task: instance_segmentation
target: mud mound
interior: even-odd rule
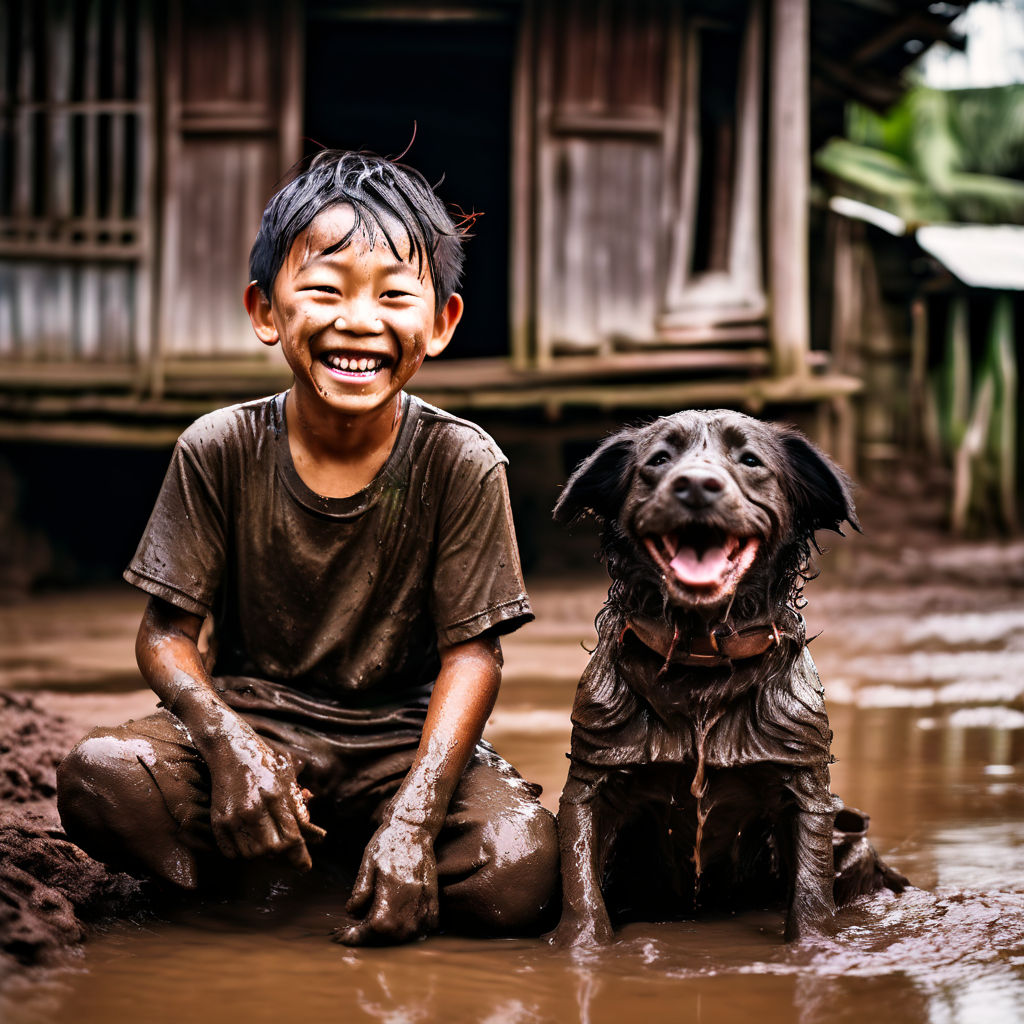
[[[137,901],[141,885],[128,875],[111,872],[69,842],[60,831],[56,809],[56,766],[78,737],[67,721],[42,711],[31,699],[0,693],[0,959],[28,964],[52,962],[61,951],[85,938],[85,922],[124,912]]]

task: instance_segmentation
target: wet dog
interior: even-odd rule
[[[597,944],[611,940],[613,921],[678,919],[702,911],[786,905],[785,937],[791,940],[829,931],[836,903],[884,886],[900,892],[907,880],[882,863],[864,837],[866,817],[844,806],[830,791],[831,740],[822,687],[806,646],[801,595],[817,530],[859,529],[847,476],[799,432],[722,410],[682,412],[608,438],[571,476],[555,509],[555,520],[567,523],[589,515],[603,525],[601,552],[612,580],[607,603],[597,617],[599,639],[574,699],[570,770],[558,813],[563,881],[563,914],[552,939],[561,944]]]

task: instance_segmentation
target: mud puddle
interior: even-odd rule
[[[342,911],[345,893],[301,904],[282,892],[254,907],[214,906],[176,911],[172,919],[119,924],[94,937],[70,967],[24,974],[5,987],[2,1019],[12,1024],[107,1022],[123,1018],[149,1022],[264,1021],[511,1022],[652,1020],[818,1024],[879,1019],[937,1024],[1010,1024],[1024,1020],[1024,624],[1021,586],[967,587],[961,579],[930,579],[914,586],[867,580],[855,589],[830,589],[825,580],[808,588],[810,633],[824,630],[811,647],[825,683],[835,737],[833,787],[847,803],[871,812],[871,837],[884,857],[909,876],[917,887],[900,896],[877,894],[841,912],[837,937],[815,946],[786,947],[779,913],[752,913],[725,919],[626,927],[611,948],[590,955],[554,951],[538,940],[477,941],[444,936],[397,949],[347,950],[326,938]],[[505,756],[545,787],[544,803],[554,809],[565,776],[569,705],[604,586],[590,579],[580,583],[548,583],[534,588],[540,621],[506,644],[507,680],[487,735]],[[76,686],[45,695],[52,707],[83,722],[141,714],[152,698],[143,693],[99,692],[90,661]],[[39,639],[45,614],[30,639],[37,656],[51,659],[35,686],[20,667],[5,685],[53,691],[53,645]],[[115,602],[123,642],[129,653],[137,618]],[[60,644],[74,650],[74,613],[65,605]],[[103,619],[96,597],[86,598],[85,620]],[[9,644],[4,657],[17,662],[17,644]]]

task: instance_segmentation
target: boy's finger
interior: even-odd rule
[[[346,907],[350,913],[357,913],[367,904],[374,890],[373,881],[375,872],[372,860],[365,857]]]
[[[422,926],[425,931],[435,931],[439,926],[439,901],[436,893],[431,895],[424,917]]]
[[[233,859],[239,857],[239,850],[235,841],[232,831],[223,825],[216,823],[211,823],[211,827],[215,843],[217,847],[224,856]]]
[[[288,848],[286,852],[286,856],[289,862],[298,870],[304,872],[312,869],[312,859],[304,842],[300,839],[298,843]]]

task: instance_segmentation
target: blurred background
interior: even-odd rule
[[[288,386],[280,355],[256,343],[241,305],[248,255],[263,205],[297,160],[323,146],[371,149],[406,156],[461,210],[482,212],[468,246],[465,319],[448,351],[413,380],[413,391],[484,424],[511,457],[512,492],[526,566],[569,567],[584,556],[549,527],[549,510],[569,469],[616,425],[690,406],[728,406],[802,425],[861,481],[924,480],[945,497],[945,523],[960,533],[1004,533],[1016,529],[1020,471],[1017,356],[1024,264],[1024,22],[1020,0],[966,4],[862,0],[491,0],[454,4],[307,0],[3,0],[0,24],[0,589],[13,596],[38,587],[115,578],[133,552],[178,431],[204,411]]]

